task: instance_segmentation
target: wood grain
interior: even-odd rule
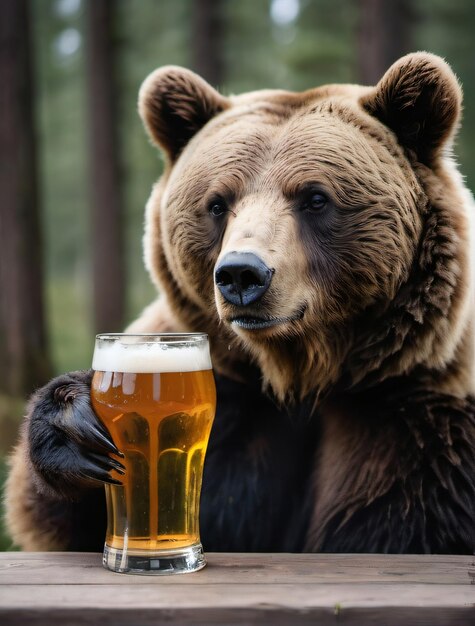
[[[158,624],[381,624],[394,625],[475,625],[474,557],[466,556],[370,555],[208,554],[209,566],[199,573],[177,576],[130,576],[112,573],[101,568],[101,555],[72,553],[2,553],[0,557],[0,624],[82,624],[95,622],[139,625]]]

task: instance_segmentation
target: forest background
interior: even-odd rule
[[[147,74],[162,64],[179,64],[193,69],[226,94],[262,88],[304,89],[330,82],[374,84],[397,57],[414,50],[427,50],[444,56],[463,83],[465,108],[462,130],[456,144],[456,154],[470,188],[475,184],[474,142],[475,138],[475,1],[459,0],[0,0],[0,484],[6,472],[5,458],[14,443],[29,393],[57,373],[90,367],[95,332],[121,330],[157,295],[143,266],[141,243],[145,202],[163,166],[159,153],[149,144],[136,111],[137,90]],[[12,549],[0,523],[0,549]]]

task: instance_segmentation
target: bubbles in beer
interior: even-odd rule
[[[108,517],[107,544],[114,548],[123,549],[125,540],[129,551],[174,549],[192,545],[199,541],[198,512],[204,459],[215,409],[215,389],[207,344],[174,348],[165,350],[160,345],[114,344],[96,349],[92,367],[97,370],[93,378],[91,399],[95,410],[109,430],[116,445],[126,455],[121,461],[126,467],[125,476],[113,475],[123,482],[123,486],[106,486]]]

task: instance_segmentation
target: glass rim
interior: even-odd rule
[[[135,338],[145,340],[141,343],[147,343],[147,338],[149,343],[158,343],[156,339],[163,339],[163,343],[178,343],[195,342],[208,340],[208,334],[203,332],[188,332],[178,333],[174,332],[156,333],[100,333],[95,336],[95,341],[119,340],[122,338]]]

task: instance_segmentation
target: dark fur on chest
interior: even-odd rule
[[[200,524],[203,545],[207,551],[329,551],[334,552],[471,553],[475,548],[475,400],[470,397],[464,399],[429,391],[403,379],[389,381],[369,393],[337,394],[323,402],[318,412],[311,417],[311,404],[304,403],[289,411],[279,407],[260,391],[258,376],[244,385],[217,376],[218,406],[206,458],[202,490]],[[74,550],[102,550],[105,533],[105,500],[103,488],[78,491],[74,502],[35,495],[35,524],[39,527],[63,528],[69,539],[68,548]]]
[[[333,399],[323,408],[321,448],[315,474],[315,504],[305,549],[309,551],[343,552],[426,553],[472,553],[475,548],[475,401],[474,397],[459,398],[427,389],[412,380],[401,377],[384,383],[369,393],[358,393]]]
[[[309,488],[315,453],[318,445],[318,419],[309,420],[310,406],[302,405],[291,412],[280,408],[261,391],[259,381],[252,385],[239,384],[223,378],[217,378],[218,408],[206,459],[201,504],[201,533],[204,546],[209,550],[238,551],[302,551],[309,515]]]

